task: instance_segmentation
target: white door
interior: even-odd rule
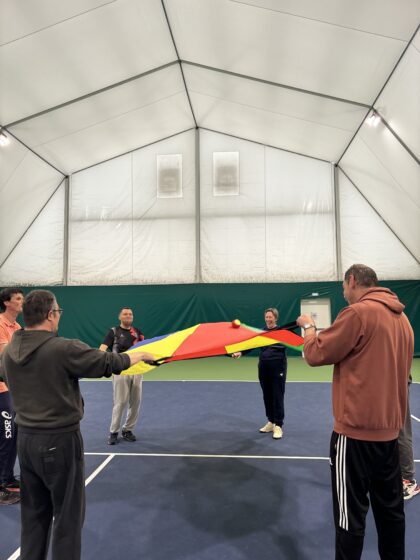
[[[329,298],[313,298],[309,299],[301,299],[301,314],[310,316],[316,325],[318,331],[326,328],[331,325],[331,303]]]

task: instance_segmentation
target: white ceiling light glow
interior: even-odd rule
[[[10,138],[2,131],[0,131],[0,147],[2,147],[8,145],[10,142]]]
[[[369,126],[377,127],[376,126],[380,123],[381,119],[380,115],[375,111],[373,110],[366,119],[365,123],[366,122]]]

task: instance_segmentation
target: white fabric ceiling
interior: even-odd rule
[[[371,219],[373,239],[380,239],[378,222],[393,239],[392,247],[402,249],[396,262],[406,263],[406,268],[387,270],[388,277],[414,277],[419,272],[420,246],[420,30],[420,0],[283,0],[92,0],[15,2],[0,0],[0,125],[13,142],[0,152],[0,278],[9,279],[18,255],[25,260],[21,278],[48,241],[39,226],[48,223],[54,235],[66,231],[65,219],[69,224],[70,241],[53,242],[52,251],[61,265],[54,268],[50,282],[61,283],[65,260],[71,282],[96,282],[95,271],[113,260],[104,248],[102,264],[89,269],[89,257],[81,253],[85,237],[93,232],[92,248],[100,238],[113,242],[112,228],[85,214],[90,199],[98,198],[98,213],[111,206],[103,202],[114,189],[155,193],[152,159],[159,153],[183,153],[185,209],[180,202],[169,223],[166,202],[158,202],[144,220],[134,205],[109,219],[127,230],[131,254],[151,257],[165,236],[175,245],[191,240],[191,258],[169,281],[195,281],[199,267],[192,255],[201,250],[201,276],[206,281],[234,281],[250,255],[235,245],[235,236],[247,236],[257,265],[249,281],[276,281],[300,279],[303,270],[292,270],[293,254],[288,265],[287,249],[274,233],[313,222],[314,243],[324,247],[312,279],[333,279],[356,252],[350,240],[357,222],[365,226]],[[248,175],[247,156],[265,175],[251,189],[244,183],[238,209],[231,208],[229,232],[211,194],[211,175],[190,130],[197,129],[208,150],[222,151],[224,145],[240,152],[242,178]],[[108,277],[108,282],[162,282],[158,261],[149,277],[132,262],[119,277]],[[300,187],[305,193],[305,207],[290,210],[293,224],[286,219],[288,205]],[[277,193],[282,192],[282,209],[273,217],[260,204],[262,197],[276,208]],[[72,198],[68,213],[63,177],[72,176]],[[373,108],[383,119],[375,128],[364,123]],[[338,164],[335,196],[330,163]],[[11,200],[22,206],[18,216],[8,210]],[[195,232],[201,228],[201,247],[194,249]],[[59,224],[53,216],[58,207],[65,216]],[[383,250],[378,245],[378,267],[384,264]],[[34,282],[43,279],[43,267],[38,268]],[[373,252],[373,244],[364,246],[367,258]],[[36,249],[30,249],[29,234],[36,240]],[[341,227],[342,247],[334,236]],[[201,211],[192,208],[201,195]],[[285,277],[276,271],[286,262]],[[293,176],[300,177],[299,187],[294,187]],[[25,205],[29,186],[32,203]],[[280,175],[285,184],[274,187]],[[326,204],[320,192],[332,197]],[[355,239],[356,246],[361,250],[362,240]],[[138,244],[138,236],[150,241]],[[150,170],[144,175],[142,161]],[[308,202],[316,210],[307,212]],[[299,246],[299,238],[288,244]]]
[[[3,79],[0,94],[0,123],[62,172],[68,174],[196,126],[207,128],[329,161],[338,160],[393,70],[416,29],[420,15],[420,0],[405,0],[403,9],[399,0],[325,0],[317,2],[310,0],[113,0],[78,0],[70,3],[51,0],[34,0],[23,2],[0,1],[0,73]],[[402,74],[416,61],[414,45],[398,71]],[[396,114],[403,136],[406,131],[403,102]],[[410,145],[419,144],[412,127],[406,136]],[[391,109],[395,100],[385,96],[380,100]],[[413,81],[418,77],[418,70],[408,78]],[[417,89],[404,88],[405,96]]]

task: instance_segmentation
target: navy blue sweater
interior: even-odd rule
[[[279,343],[271,345],[260,348],[260,362],[270,361],[275,360],[281,362],[285,369],[287,365],[286,348]],[[267,331],[276,330],[277,327],[273,329],[270,329],[265,326],[263,330]]]
[[[259,348],[260,353],[259,360],[260,363],[264,363],[268,361],[277,361],[281,364],[281,368],[285,371],[287,370],[287,362],[286,347],[279,343],[270,345]],[[246,350],[242,351],[242,355],[246,355],[254,350]],[[267,331],[275,330],[278,328],[270,329],[264,326],[262,330]]]

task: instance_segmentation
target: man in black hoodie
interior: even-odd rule
[[[90,347],[80,341],[57,337],[58,326],[62,312],[53,293],[45,290],[34,290],[26,296],[23,311],[25,330],[16,332],[3,354],[0,375],[5,378],[10,390],[18,427],[18,453],[21,470],[21,560],[39,560],[47,558],[50,530],[52,525],[52,559],[57,560],[78,560],[81,556],[81,534],[85,510],[84,463],[83,444],[79,424],[83,416],[83,402],[79,387],[79,379],[83,377],[101,377],[119,373],[140,361],[152,361],[154,357],[146,353],[105,353]]]

